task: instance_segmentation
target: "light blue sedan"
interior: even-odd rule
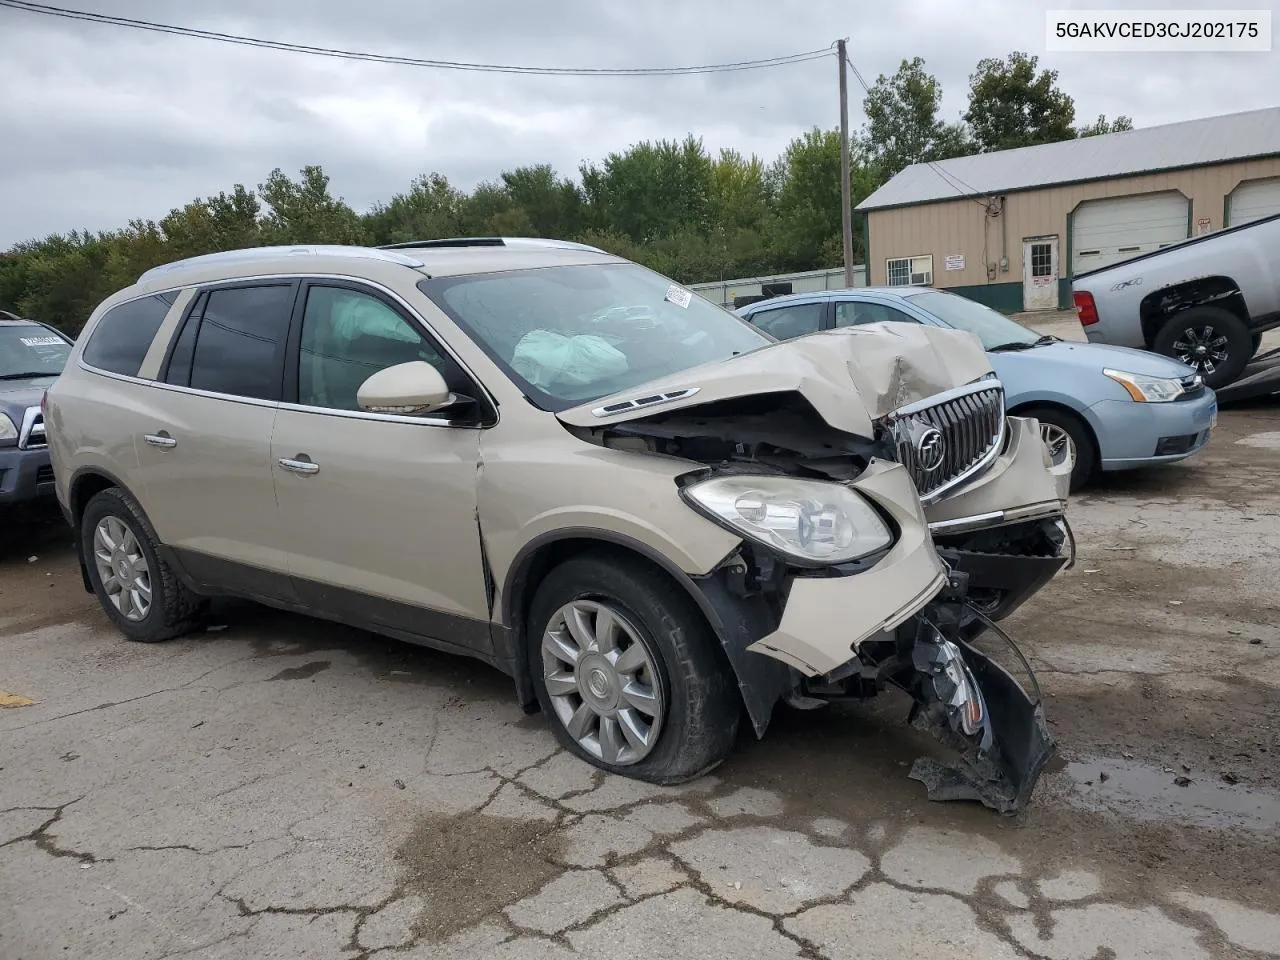
[[[1099,471],[1116,471],[1182,460],[1204,448],[1217,421],[1217,398],[1193,369],[1167,357],[1127,348],[1068,341],[1037,333],[974,300],[931,288],[892,288],[859,288],[775,297],[744,306],[737,313],[777,339],[787,339],[829,329],[874,322],[923,323],[969,331],[979,336],[1004,387],[1008,412],[1039,419],[1047,445],[1056,457],[1065,450],[1074,460],[1071,489],[1077,489]]]

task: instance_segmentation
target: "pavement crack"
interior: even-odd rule
[[[81,796],[62,805],[51,809],[52,815],[33,830],[26,834],[0,843],[0,848],[23,842],[32,842],[43,852],[55,858],[75,859],[83,865],[112,862],[110,858],[99,858],[93,854],[59,846],[56,840],[48,831],[61,820],[66,809],[85,798]],[[29,807],[28,810],[49,811],[51,808]]]
[[[187,681],[172,687],[167,687],[134,697],[116,701],[110,701],[86,708],[37,720],[25,725],[8,728],[8,732],[13,733],[98,711],[110,709],[139,702],[159,695],[181,691],[190,687],[219,671],[254,658],[247,655],[212,668]]]

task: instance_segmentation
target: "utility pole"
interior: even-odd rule
[[[841,176],[841,196],[844,270],[846,287],[854,287],[854,268],[853,259],[849,140],[848,123],[847,56],[845,39],[839,39],[837,43],[839,66]]]

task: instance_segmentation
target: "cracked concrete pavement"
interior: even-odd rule
[[[1182,466],[1107,481],[1072,504],[1081,558],[1015,619],[1010,630],[1033,658],[1065,764],[1047,775],[1025,815],[1005,819],[970,805],[930,804],[906,770],[927,744],[905,726],[899,701],[778,715],[764,742],[743,739],[728,762],[700,781],[668,789],[604,775],[559,750],[540,717],[521,714],[507,679],[478,664],[248,604],[220,607],[214,629],[154,647],[124,642],[81,590],[64,529],[48,523],[0,546],[0,689],[34,702],[0,710],[0,956],[3,960],[213,958],[725,958],[964,957],[1140,960],[1280,956],[1280,707],[1275,583],[1280,582],[1280,501],[1273,451],[1248,441],[1280,429],[1275,405],[1226,412],[1210,451]]]

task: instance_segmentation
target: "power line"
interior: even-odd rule
[[[979,199],[977,195],[981,195],[981,191],[954,175],[949,173],[941,168],[937,161],[925,160],[926,166],[960,195],[972,200],[982,206],[987,207],[987,203]],[[866,93],[870,94],[870,89],[865,80],[851,60],[846,57],[846,61]],[[970,196],[967,191],[971,192],[975,196]]]
[[[679,67],[628,68],[544,67],[463,62],[392,55],[316,46],[238,35],[71,9],[20,0],[0,0],[0,6],[30,13],[165,34],[203,39],[238,45],[340,59],[449,70],[529,75],[576,76],[669,76],[744,71],[802,63],[831,56],[833,51],[829,48],[776,57],[727,63]]]

